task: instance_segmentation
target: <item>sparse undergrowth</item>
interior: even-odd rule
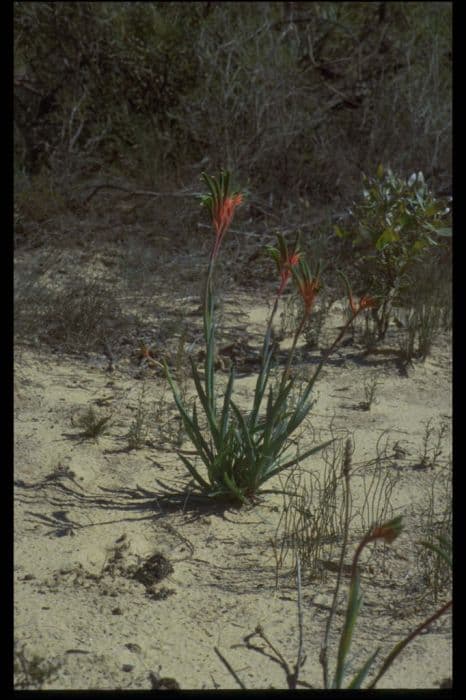
[[[415,553],[416,575],[411,574],[404,588],[409,598],[418,602],[445,606],[451,583],[451,572],[445,557],[451,538],[451,466],[445,458],[448,427],[446,423],[426,422],[416,454],[400,462],[403,446],[402,440],[395,448],[389,431],[379,439],[374,458],[353,462],[352,447],[340,436],[324,430],[319,436],[322,469],[315,468],[318,459],[313,458],[311,470],[300,465],[314,451],[315,437],[306,418],[298,427],[291,444],[298,458],[295,464],[282,463],[290,470],[287,480],[282,479],[283,505],[273,546],[276,565],[276,585],[283,570],[298,576],[303,587],[311,581],[328,582],[334,574],[348,573],[349,562],[338,559],[342,543],[349,547],[374,528],[392,521],[394,513],[393,497],[406,472],[418,478],[424,498],[413,510],[411,539]],[[182,416],[174,415],[174,402],[167,396],[168,384],[161,388],[160,366],[166,358],[159,350],[170,336],[177,335],[167,370],[175,380],[181,405],[192,405],[193,387],[188,378],[188,365],[192,359],[197,398],[208,411],[199,424],[199,446],[213,433],[206,392],[201,384],[213,376],[212,366],[224,371],[209,348],[202,357],[204,373],[198,369],[198,356],[193,351],[202,332],[195,324],[191,329],[179,309],[167,323],[158,346],[147,343],[139,367],[144,382],[121,436],[111,435],[133,450],[175,447],[181,456],[192,457],[182,447],[191,426]],[[304,329],[302,337],[306,347],[295,348],[294,361],[288,363],[276,337],[270,332],[270,348],[276,355],[276,364],[271,368],[269,406],[282,390],[283,369],[289,369],[293,382],[286,397],[291,414],[298,409],[309,379],[305,364],[314,360],[325,333],[326,315],[331,307],[330,303],[313,308],[322,312],[315,328]],[[109,290],[90,285],[81,291],[87,301],[81,306],[82,296],[72,299],[76,286],[65,297],[66,304],[57,317],[61,323],[57,339],[66,348],[90,348],[96,339],[105,337],[101,325],[111,306],[90,299],[97,290],[108,295]],[[95,451],[101,449],[96,440],[112,427],[112,434],[118,428],[108,411],[97,412],[91,404],[74,422],[79,437],[95,440]],[[21,687],[38,687],[56,668],[35,657],[29,662],[18,653],[16,669]],[[383,397],[384,389],[374,372],[361,386],[359,407],[368,412]],[[300,301],[312,305],[320,272],[307,276],[305,267],[299,269],[298,288],[305,293]],[[232,416],[232,432],[239,431],[246,446],[251,449],[241,419],[248,415],[231,404],[230,415],[219,413],[222,429]],[[385,549],[361,559],[365,571],[380,573],[384,568]],[[287,241],[288,249],[276,248],[284,263],[278,266],[282,281],[293,268],[292,257],[296,252]],[[223,406],[228,390],[235,363],[233,358],[226,381],[219,382],[214,399]],[[422,360],[420,323],[405,355]],[[448,303],[439,301],[439,317],[443,320],[430,326],[440,333],[448,324]],[[348,491],[344,465],[351,462],[351,479],[361,495],[357,502]],[[301,645],[295,669],[288,667],[288,681],[297,684],[302,653]],[[284,325],[293,339],[299,336],[300,317],[296,314],[293,322]],[[394,310],[401,316],[398,339],[410,328],[399,309]],[[270,639],[259,629],[255,634],[270,646]],[[60,306],[56,296],[53,303],[50,321]],[[106,378],[116,380],[111,360]],[[257,361],[249,371],[264,376]],[[210,320],[218,318],[217,308],[208,307],[207,315],[213,311]],[[354,343],[356,353],[360,352],[355,333],[348,344]],[[349,290],[349,311],[357,305]],[[361,420],[373,418],[377,410],[370,414],[360,413]],[[265,424],[258,421],[256,437]],[[424,347],[427,356],[432,347],[427,343]],[[151,405],[151,396],[156,393],[158,399]],[[162,590],[157,593],[163,599],[167,591]],[[240,495],[251,495],[247,488]],[[35,315],[29,310],[29,322]],[[115,303],[111,313],[119,309]]]
[[[27,653],[25,645],[15,642],[14,655],[14,687],[18,690],[29,690],[42,689],[47,680],[52,679],[62,664],[59,662],[52,662],[37,654],[31,655]]]

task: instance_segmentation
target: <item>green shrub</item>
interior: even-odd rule
[[[437,247],[445,247],[451,234],[450,221],[450,210],[446,202],[434,196],[427,186],[422,173],[413,174],[406,180],[379,166],[375,177],[365,177],[362,195],[351,210],[351,223],[345,228],[335,226],[337,236],[349,239],[358,255],[353,265],[359,273],[360,285],[379,300],[379,306],[372,311],[379,341],[385,337],[392,315],[394,306],[402,306],[409,294],[413,294],[413,268],[429,258]]]

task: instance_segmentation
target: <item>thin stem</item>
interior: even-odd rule
[[[337,604],[337,600],[343,573],[344,560],[346,553],[349,535],[350,486],[350,447],[347,445],[343,467],[343,474],[345,478],[344,525],[344,537],[341,549],[336,587],[334,593],[330,613],[328,617],[319,659],[323,668],[324,680],[324,688],[328,690],[328,660],[327,656],[328,642],[331,627],[336,610]]]
[[[320,362],[313,376],[309,382],[310,384],[314,384],[322,368],[325,364],[332,353],[340,342],[349,327],[355,319],[359,311],[357,311],[347,322],[343,327],[335,340],[330,348],[324,353]]]
[[[205,339],[207,345],[209,335],[208,332],[212,321],[210,304],[211,306],[212,294],[212,281],[215,258],[211,255],[209,263],[203,295],[203,308],[204,312],[203,315]]]
[[[221,653],[216,646],[215,648],[214,646],[214,650],[222,662],[241,688],[244,690],[247,690],[246,686],[243,683],[239,677],[226,659]]]
[[[279,393],[282,391],[287,380],[291,364],[295,351],[298,339],[303,329],[305,323],[308,317],[308,314],[304,314],[300,323],[295,333],[293,340],[292,346],[290,350],[285,368],[281,380]]]
[[[358,546],[354,555],[352,564],[351,573],[351,578],[353,581],[357,573],[357,568],[360,555],[364,547],[371,542],[377,540],[378,537],[370,535],[366,535],[361,541]]]
[[[213,273],[214,269],[215,257],[212,253],[209,263],[204,290],[203,307],[203,320],[205,343],[205,391],[213,413],[215,413],[214,398],[214,377],[213,364],[215,361],[215,336],[213,331],[214,317],[214,302],[212,284]]]
[[[303,622],[302,603],[301,580],[301,564],[299,554],[297,560],[297,582],[298,596],[297,600],[298,608],[298,623],[299,635],[298,652],[294,672],[289,679],[289,685],[290,689],[296,689],[298,681],[300,669],[303,664]]]
[[[265,336],[264,335],[264,340],[262,352],[262,365],[264,364],[267,351],[269,347],[271,335],[272,327],[273,320],[277,311],[278,307],[278,303],[281,296],[281,292],[279,291],[276,296],[271,314],[268,323]]]
[[[452,600],[450,600],[426,620],[422,623],[402,641],[396,644],[385,660],[381,668],[375,678],[367,688],[370,689],[375,688],[376,684],[385,673],[394,660],[408,644],[426,628],[430,625],[449,609],[452,605]]]

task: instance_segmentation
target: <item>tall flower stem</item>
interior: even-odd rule
[[[311,380],[312,384],[315,382],[322,368],[325,364],[330,356],[334,351],[341,341],[344,336],[346,332],[353,322],[358,314],[360,310],[359,308],[350,318],[343,327],[329,349],[324,353],[320,362]]]
[[[329,636],[337,606],[339,592],[343,575],[344,558],[346,554],[349,536],[351,494],[350,487],[351,447],[351,442],[349,438],[346,442],[344,458],[342,468],[342,474],[345,480],[344,503],[344,526],[343,541],[341,549],[336,586],[334,591],[332,603],[327,621],[319,658],[321,664],[323,668],[324,684],[325,689],[329,689],[328,666],[328,660],[327,656]]]
[[[308,318],[308,314],[304,314],[298,327],[295,333],[290,351],[288,355],[287,362],[285,367],[283,373],[280,385],[280,392],[284,387],[288,378],[289,372],[291,365],[295,352],[298,339],[304,327],[305,323]]]
[[[323,355],[321,360],[308,384],[308,388],[313,386],[317,379],[323,367],[342,339],[359,312],[358,310],[347,322],[343,327],[331,346]],[[305,314],[303,317],[294,337],[292,346],[282,378],[280,388],[283,389],[288,375],[298,338],[301,333],[308,316]]]
[[[275,316],[278,308],[278,304],[283,292],[283,287],[280,287],[275,297],[274,304],[268,322],[265,334],[262,348],[261,363],[263,368],[266,361],[267,354],[269,350],[271,341],[272,331],[272,327]]]
[[[216,348],[215,337],[215,304],[213,286],[213,277],[216,257],[214,254],[215,247],[209,261],[204,290],[203,307],[203,322],[205,345],[205,388],[207,400],[213,415],[215,415],[215,395],[214,391],[215,385],[215,352]],[[217,246],[217,239],[214,245]]]

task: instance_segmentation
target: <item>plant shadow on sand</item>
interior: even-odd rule
[[[138,520],[157,520],[169,513],[182,512],[186,518],[186,522],[192,522],[202,517],[217,515],[229,521],[227,514],[238,511],[241,505],[226,501],[214,500],[198,493],[193,492],[185,481],[181,482],[179,488],[172,487],[156,479],[160,487],[160,491],[154,491],[138,486],[131,488],[117,488],[99,487],[100,493],[86,493],[74,477],[66,476],[67,480],[71,481],[71,485],[65,483],[62,475],[31,483],[16,479],[13,485],[22,491],[18,496],[18,502],[37,504],[37,493],[46,493],[48,504],[59,508],[48,515],[31,511],[25,512],[30,522],[39,522],[52,527],[46,534],[61,537],[74,534],[82,528],[119,522],[128,522]],[[128,517],[96,523],[81,523],[69,518],[66,508],[75,508],[79,506],[87,510],[122,511],[128,513]],[[129,517],[130,513],[137,514],[136,517]]]

